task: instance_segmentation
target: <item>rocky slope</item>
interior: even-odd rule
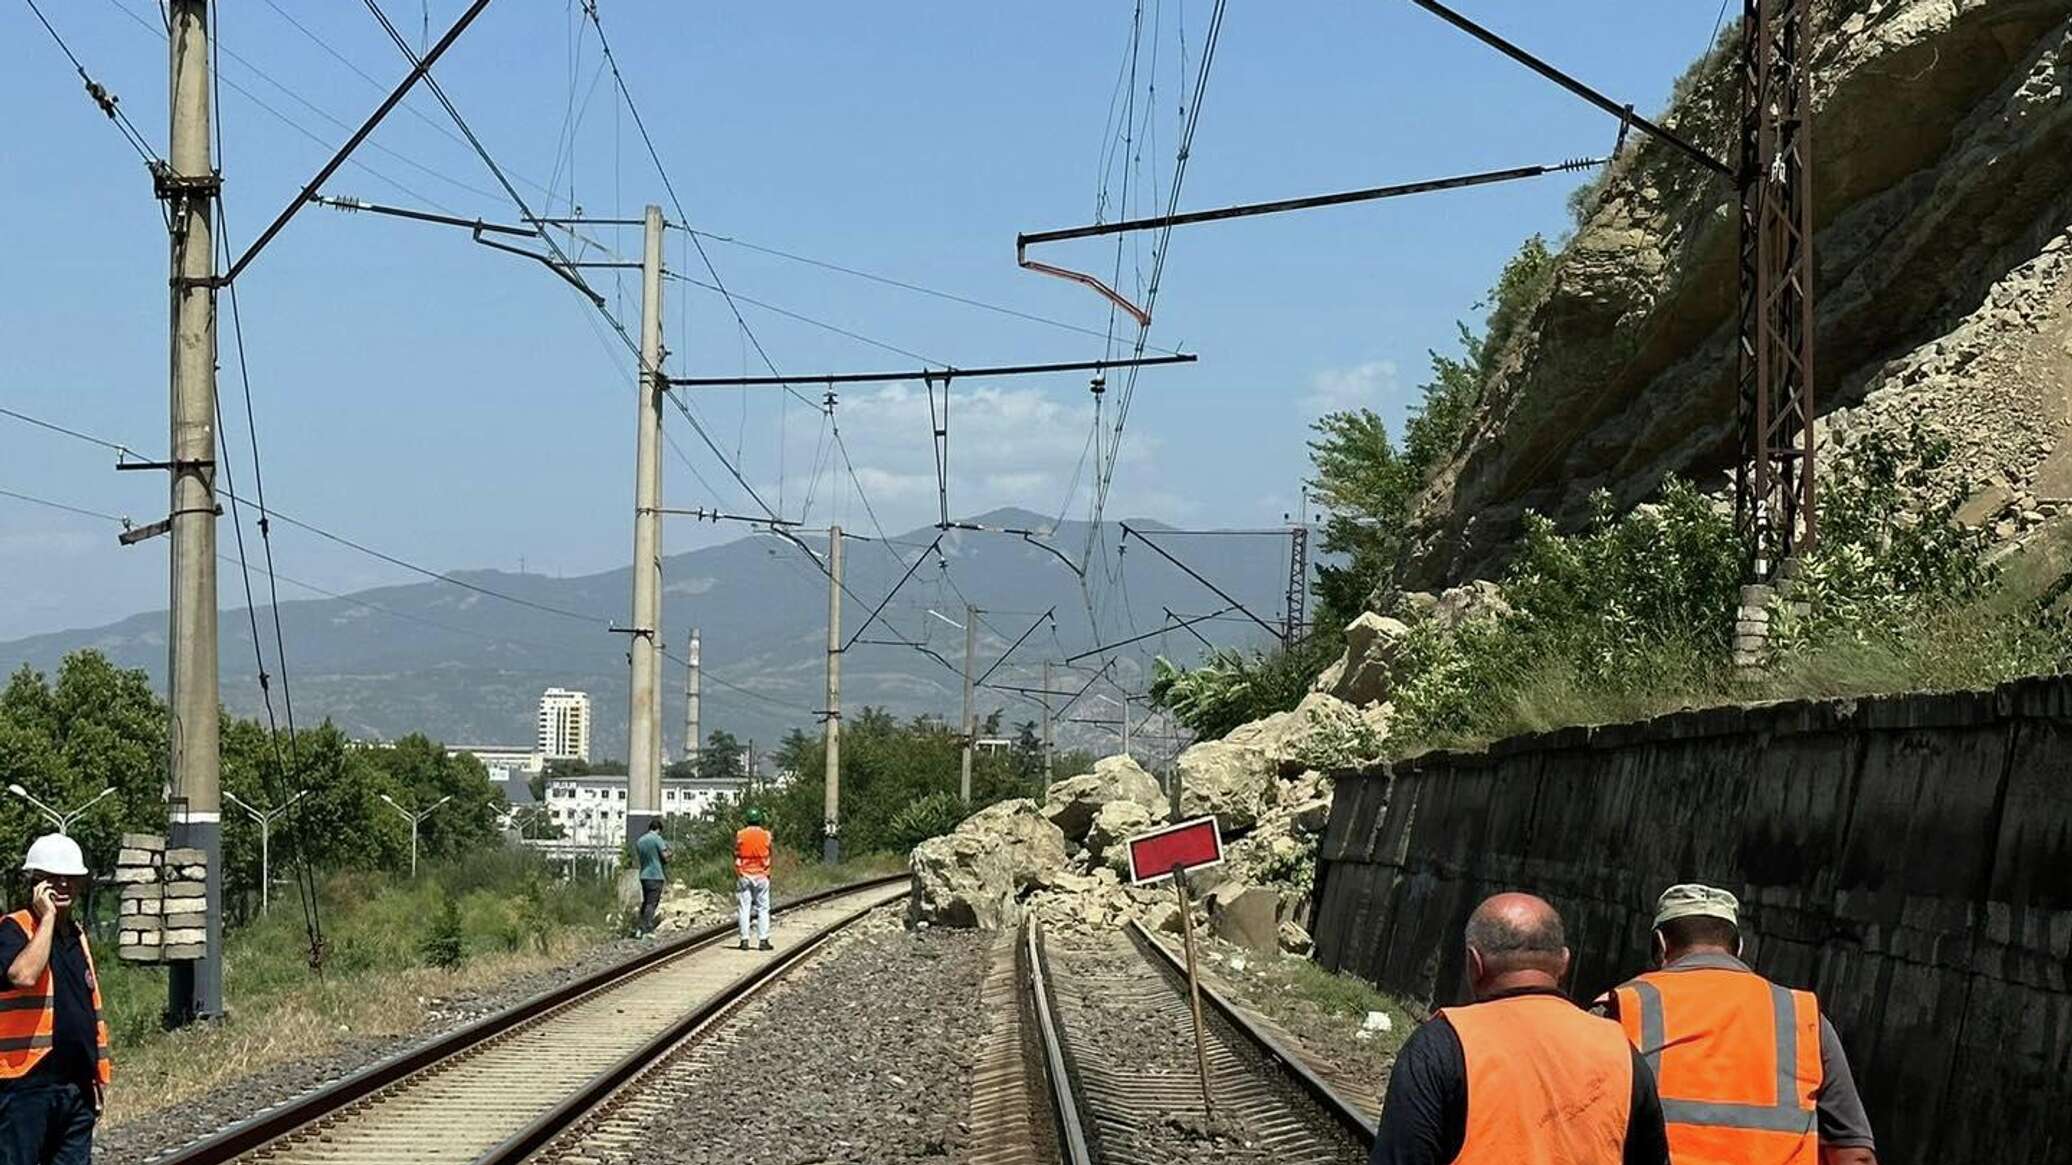
[[[1816,388],[1824,443],[1865,426],[1923,422],[1953,439],[1975,497],[1965,516],[2012,533],[2050,500],[2072,494],[2072,294],[2066,229],[2072,225],[2072,0],[1834,0],[1816,4],[1814,164],[1817,281]],[[1737,451],[1732,328],[1736,299],[1734,190],[1650,140],[1621,158],[1596,209],[1565,250],[1551,284],[1505,351],[1469,434],[1420,500],[1402,578],[1420,588],[1494,572],[1528,509],[1576,526],[1594,489],[1607,488],[1622,507],[1643,501],[1671,473],[1718,485]],[[1666,119],[1722,157],[1730,157],[1737,99],[1727,55],[1700,65]]]

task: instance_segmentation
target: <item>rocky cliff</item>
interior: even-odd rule
[[[2072,0],[1837,0],[1816,6],[1813,168],[1817,240],[1816,395],[1825,445],[1858,428],[1922,420],[1957,447],[1952,469],[1978,491],[1965,516],[2011,535],[2072,498],[2072,108]],[[1419,501],[1402,578],[1422,589],[1495,571],[1528,509],[1576,526],[1594,489],[1607,489],[1622,506],[1644,501],[1672,473],[1717,486],[1731,470],[1737,447],[1733,325],[1736,296],[1734,190],[1655,141],[1641,141],[1616,164],[1596,208],[1565,249],[1549,286],[1502,354],[1470,432]],[[1732,55],[1717,53],[1694,70],[1665,119],[1721,157],[1731,157],[1736,115]]]

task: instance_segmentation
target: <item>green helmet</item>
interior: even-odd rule
[[[759,826],[765,824],[765,816],[762,810],[756,807],[746,809],[745,818],[748,825]]]

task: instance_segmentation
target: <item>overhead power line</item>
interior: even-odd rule
[[[34,0],[23,0],[72,65],[90,98],[149,168],[157,168],[160,158],[119,105],[119,98],[91,77],[78,57],[48,19]]]

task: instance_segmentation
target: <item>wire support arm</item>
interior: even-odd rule
[[[1188,565],[1158,545],[1142,532],[1133,528],[1127,523],[1121,523],[1124,544],[1133,535],[1161,557],[1210,590],[1279,640],[1284,638],[1283,629],[1267,622],[1239,601]]]
[[[1055,623],[1055,606],[1035,620],[977,680],[975,685],[983,685],[1014,653],[1030,636],[1047,622]]]
[[[449,49],[489,4],[489,0],[475,0],[422,59],[416,61],[410,71],[353,135],[341,146],[317,173],[217,281],[219,286],[229,285],[287,225],[303,206],[313,201],[318,190],[340,168],[353,152],[428,73],[433,64]]]
[[[874,608],[843,647],[844,652],[861,640],[863,635],[878,619],[885,608],[913,576],[919,567],[939,546],[941,539],[940,535],[928,547],[915,557],[895,585]]]
[[[1104,644],[1072,656],[1067,657],[1064,662],[1070,664],[1086,658],[1163,635],[1175,629],[1175,625],[1170,622],[1165,626],[1115,642]],[[1237,608],[1233,606],[1226,606],[1218,611],[1177,622],[1177,628],[1190,628],[1195,624],[1218,618]],[[1173,618],[1172,613],[1167,611],[1169,619]]]
[[[1618,102],[1436,0],[1411,0],[1416,4],[1591,104],[1622,120],[1622,125],[1629,125],[1663,141],[1707,169],[1723,177],[1733,177],[1734,169],[1672,131],[1634,113],[1632,104]]]

